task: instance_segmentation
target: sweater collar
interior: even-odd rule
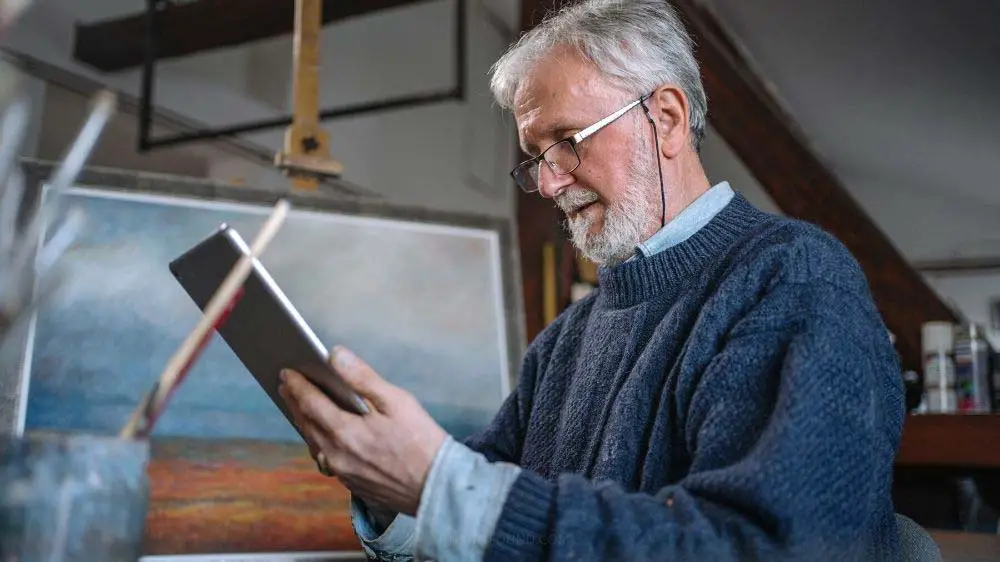
[[[613,267],[603,267],[599,269],[600,296],[608,306],[617,308],[631,306],[658,296],[677,293],[687,281],[698,275],[712,259],[718,257],[765,217],[765,213],[752,206],[741,194],[736,193],[725,206],[706,224],[685,240],[648,257],[640,256]]]
[[[699,230],[729,203],[734,194],[728,182],[723,181],[717,184],[702,194],[646,241],[638,245],[636,253],[630,260],[641,256],[649,257],[665,249],[682,242]]]

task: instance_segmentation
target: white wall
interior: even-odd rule
[[[1000,300],[1000,272],[964,273],[926,273],[925,277],[930,285],[936,289],[940,294],[970,322],[975,323],[987,328],[987,335],[996,349],[1000,349],[1000,331],[992,328],[992,318],[990,308],[990,301],[994,299]]]
[[[483,75],[507,44],[508,38],[492,24],[478,2],[468,2],[468,98],[464,103],[448,102],[326,122],[333,156],[345,163],[344,179],[376,192],[391,201],[445,210],[512,216],[513,190],[506,174],[513,158],[512,123],[492,105]],[[451,87],[453,72],[453,1],[441,0],[354,19],[323,28],[321,96],[323,105],[332,107]],[[245,46],[159,63],[157,73],[156,104],[215,127],[287,114],[292,51],[290,36]],[[84,15],[89,4],[113,12],[131,9],[121,1],[112,6],[98,0],[78,0],[71,6],[46,1],[31,9],[3,41],[4,46],[100,81],[137,97],[141,80],[138,70],[105,76],[71,59],[73,11]],[[211,158],[207,173],[211,178],[259,184],[287,183],[272,167],[231,157]],[[244,136],[271,150],[280,149],[284,133],[281,129]]]
[[[947,195],[940,192],[921,191],[909,186],[890,186],[855,180],[849,184],[856,197],[905,256],[912,262],[946,260],[960,258],[993,257],[1000,255],[1000,209],[996,205],[957,194]],[[924,274],[924,278],[933,289],[962,316],[985,327],[989,326],[989,300],[1000,297],[1000,271],[975,273],[963,272],[937,272]],[[1000,331],[989,331],[993,344],[1000,350]]]
[[[781,213],[780,209],[740,160],[730,147],[712,127],[708,127],[705,140],[702,145],[701,159],[710,183],[715,184],[726,180],[733,189],[741,193],[754,205],[766,211],[774,213]]]

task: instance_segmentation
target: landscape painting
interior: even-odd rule
[[[294,208],[260,260],[325,345],[343,344],[357,353],[388,380],[412,392],[444,428],[459,439],[489,423],[510,388],[510,357],[498,235],[492,230]],[[199,310],[171,275],[167,264],[226,222],[249,241],[255,236],[272,206],[171,195],[78,188],[67,194],[67,204],[83,209],[88,221],[84,236],[63,260],[68,278],[58,294],[36,316],[28,366],[25,431],[116,433],[200,316]],[[150,469],[151,491],[145,548],[147,555],[308,551],[355,551],[359,548],[350,523],[348,493],[333,479],[320,476],[301,439],[218,335],[209,344],[155,428]]]

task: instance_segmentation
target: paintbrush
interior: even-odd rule
[[[41,237],[42,229],[54,218],[64,192],[72,185],[98,141],[102,131],[115,110],[116,104],[116,95],[105,89],[94,96],[92,110],[65,157],[61,162],[54,175],[49,181],[45,200],[38,211],[32,216],[25,228],[25,240],[35,240]],[[12,260],[15,270],[25,267],[33,251],[31,244],[23,244]]]
[[[3,116],[2,125],[0,129],[0,187],[6,195],[9,176],[17,167],[17,160],[22,149],[29,125],[31,114],[30,99],[22,92],[18,92],[10,105],[6,107]]]
[[[46,194],[26,219],[27,224],[19,229],[18,216],[26,195],[25,180],[17,161],[30,115],[30,103],[20,93],[3,113],[0,134],[0,318],[0,344],[6,335],[37,309],[39,304],[53,294],[58,280],[52,276],[52,271],[60,257],[69,249],[83,227],[83,213],[72,208],[65,220],[58,220],[57,211],[62,194],[74,182],[97,143],[104,128],[115,110],[116,96],[106,89],[94,96],[92,109],[79,133],[49,182]],[[46,228],[53,232],[47,243],[43,235]]]
[[[33,3],[31,0],[0,0],[0,30],[8,28],[13,21],[15,21],[22,12]]]
[[[199,321],[172,356],[159,378],[134,411],[119,434],[122,439],[144,438],[150,435],[156,422],[163,412],[170,398],[190,369],[216,329],[224,322],[229,311],[235,306],[244,284],[252,269],[253,263],[261,255],[284,221],[290,206],[286,200],[281,200],[277,204],[251,245],[248,253],[240,258],[208,302]]]

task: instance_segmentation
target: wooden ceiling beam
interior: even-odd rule
[[[290,0],[199,0],[182,4],[162,3],[166,6],[157,13],[157,59],[170,59],[249,43],[292,33],[294,21],[294,2]],[[76,25],[73,56],[78,61],[105,72],[114,72],[134,68],[144,64],[146,49],[146,14],[144,12],[113,19]],[[429,0],[323,0],[323,25],[385,10],[425,2]]]
[[[896,335],[898,348],[906,368],[921,369],[921,323],[934,320],[958,321],[955,314],[903,257],[882,231],[812,151],[792,119],[784,113],[761,79],[755,75],[714,16],[705,10],[697,0],[671,0],[672,4],[680,11],[696,44],[696,53],[709,102],[708,120],[784,213],[816,224],[841,240],[858,260],[865,273],[878,308],[889,329]],[[522,197],[522,252],[532,244],[526,239],[539,234],[538,224],[531,224],[545,214],[539,204]],[[553,0],[522,0],[522,22],[526,30],[538,23],[545,12],[558,4]]]

